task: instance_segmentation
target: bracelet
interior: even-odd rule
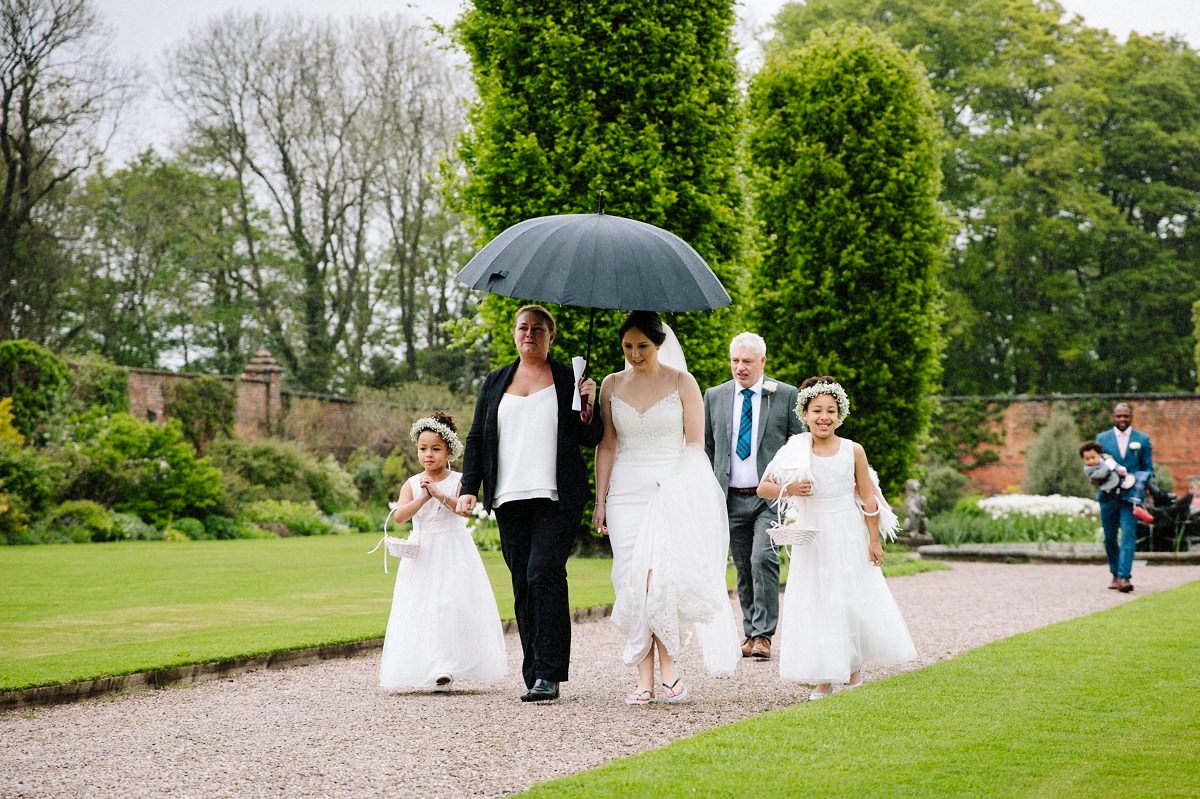
[[[868,512],[863,509],[862,508],[862,512],[865,517],[875,517],[879,516],[881,509],[877,507],[877,510],[873,512]]]

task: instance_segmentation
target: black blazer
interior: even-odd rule
[[[592,495],[585,462],[580,451],[581,446],[595,447],[603,437],[604,430],[600,410],[594,407],[591,421],[585,425],[571,406],[574,390],[574,376],[572,367],[550,360],[558,404],[558,421],[556,471],[559,499],[567,505],[583,506]],[[478,496],[481,484],[485,490],[484,509],[491,511],[498,470],[499,439],[497,423],[498,408],[506,389],[510,385],[519,362],[515,362],[489,373],[478,394],[472,423],[467,437],[460,493]]]

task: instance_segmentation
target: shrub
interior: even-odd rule
[[[236,539],[269,538],[274,537],[274,533],[256,526],[245,521],[216,514],[210,514],[203,519],[204,527],[210,537],[223,540]]]
[[[148,524],[139,517],[133,514],[117,512],[110,512],[110,517],[115,533],[115,540],[162,540],[162,532],[152,525]]]
[[[12,397],[4,397],[0,399],[0,443],[6,443],[20,445],[24,443],[24,437],[13,423],[12,404]]]
[[[246,507],[242,515],[242,519],[282,536],[296,535],[300,536],[325,535],[337,532],[348,532],[348,528],[343,527],[339,530],[321,514],[318,508],[312,503],[302,503],[286,500],[266,500],[253,503]]]
[[[929,532],[937,543],[953,546],[968,543],[1000,543],[1066,541],[1095,541],[1098,524],[1096,521],[1081,516],[1051,515],[1037,516],[1021,514],[992,518],[985,513],[956,510],[929,519]]]
[[[225,483],[233,502],[241,504],[269,499],[303,502],[314,501],[324,512],[331,512],[354,505],[358,499],[358,492],[351,477],[330,457],[320,458],[290,442],[268,439],[255,442],[246,442],[231,439],[214,442],[211,449],[212,460],[225,473]]]
[[[115,527],[107,509],[98,503],[88,500],[68,500],[56,506],[47,516],[48,525],[59,532],[67,539],[76,543],[96,542],[115,540],[119,531]]]
[[[19,442],[0,441],[0,479],[6,491],[20,497],[23,507],[36,516],[48,506],[52,498],[61,486],[63,473],[61,466],[32,447],[21,446]]]
[[[70,393],[70,403],[82,412],[94,407],[98,407],[109,413],[129,412],[128,381],[129,372],[127,368],[117,365],[98,355],[87,355],[71,358],[69,362],[74,374],[73,384]]]
[[[1075,423],[1068,412],[1058,407],[1051,410],[1050,418],[1038,433],[1026,454],[1026,464],[1022,487],[1023,493],[1039,495],[1092,496],[1095,492],[1082,469],[1082,462],[1077,451],[1082,440]]]
[[[336,519],[343,523],[349,528],[357,532],[371,532],[380,528],[376,527],[372,518],[368,513],[362,511],[352,510],[346,510],[337,514]]]
[[[0,396],[12,397],[13,424],[27,438],[40,426],[66,397],[72,381],[70,370],[65,361],[44,347],[28,339],[0,341]]]
[[[236,394],[223,380],[212,377],[197,377],[176,384],[167,388],[164,409],[169,417],[178,420],[185,436],[199,452],[204,452],[218,436],[228,437],[232,435],[236,411]]]
[[[933,517],[951,510],[963,496],[967,480],[966,476],[953,467],[942,463],[935,463],[926,469],[922,492],[926,500],[925,512],[927,517]]]
[[[350,475],[362,501],[369,502],[381,502],[387,499],[388,485],[384,472],[384,458],[369,448],[358,448],[349,458],[345,468]]]
[[[183,517],[174,520],[170,523],[170,527],[183,533],[193,540],[207,540],[214,537],[206,530],[205,524],[198,519],[190,517]]]
[[[28,529],[29,516],[25,511],[20,497],[0,491],[0,535],[7,544],[17,543]],[[1,487],[4,481],[0,481]]]
[[[71,497],[91,499],[119,511],[132,513],[161,527],[171,518],[202,514],[205,509],[216,506],[222,499],[221,473],[204,458],[198,458],[192,446],[185,441],[177,421],[171,420],[164,425],[143,422],[123,413],[106,416],[98,409],[94,409],[76,422],[72,434],[74,447],[66,448],[75,461],[72,465],[73,476],[64,489]]]

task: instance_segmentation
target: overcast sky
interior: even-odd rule
[[[140,63],[152,78],[159,74],[163,52],[181,39],[190,28],[215,15],[234,8],[249,11],[258,9],[276,13],[288,12],[311,16],[407,12],[416,21],[452,22],[464,4],[459,0],[93,0],[106,23],[112,28],[115,56]],[[1123,41],[1132,29],[1142,33],[1180,34],[1193,48],[1200,47],[1200,0],[1058,0],[1070,12],[1081,15],[1091,27],[1106,28]],[[168,114],[154,97],[158,91],[151,89],[139,114],[141,122],[137,127],[125,125],[109,154],[121,161],[150,144],[162,144],[171,137],[167,124]],[[751,32],[767,25],[787,0],[740,0],[740,40],[751,43]],[[753,55],[744,56],[745,63],[755,63]]]

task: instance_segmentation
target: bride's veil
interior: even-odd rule
[[[667,338],[659,348],[658,357],[660,363],[686,373],[687,369],[686,358],[678,339],[669,325],[663,322],[662,326]],[[626,360],[624,369],[628,370],[633,367]]]

